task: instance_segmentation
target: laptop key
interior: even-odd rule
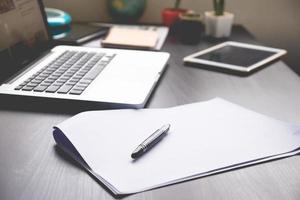
[[[28,82],[24,82],[19,85],[19,86],[23,86],[22,87],[26,85]]]
[[[37,85],[36,89],[35,87],[33,91],[37,92],[41,92],[45,91],[48,86],[39,85],[38,87]]]
[[[93,81],[91,80],[87,80],[89,79],[85,80],[80,80],[79,83],[80,84],[86,85],[84,84],[88,85]]]
[[[110,60],[110,58],[105,56],[105,58],[104,56],[101,60],[101,62],[109,62]]]
[[[85,72],[79,71],[81,72],[79,72],[75,74],[79,76],[83,76],[87,73]]]
[[[33,83],[31,82],[29,83],[25,86],[31,87],[35,87],[39,84],[37,83]]]
[[[84,91],[86,89],[86,85],[85,87],[80,87],[75,85],[72,89],[71,91],[75,90]]]
[[[74,90],[76,89],[72,90],[68,93],[71,94],[75,95],[79,95],[84,91],[82,90]]]
[[[22,89],[22,90],[27,91],[32,91],[34,87],[32,86],[24,86]]]
[[[48,80],[48,79],[43,82],[45,83],[50,83],[50,84],[54,82],[56,80]]]
[[[68,85],[73,86],[77,83],[69,82],[68,82],[64,85]]]
[[[86,87],[91,83],[84,83],[80,82],[75,85],[77,86],[82,87]]]
[[[63,80],[59,79],[55,82],[64,84],[67,80]]]
[[[97,76],[104,68],[106,66],[101,65],[97,65],[89,71],[83,78],[83,79],[87,79],[94,80]]]
[[[65,94],[69,92],[73,86],[71,85],[64,85],[56,92],[58,93]]]
[[[75,84],[79,81],[72,80],[72,79],[67,82],[69,83],[73,83],[71,84],[75,83]]]
[[[18,86],[13,89],[18,90],[22,89],[22,87],[24,86],[20,85]]]
[[[55,80],[53,81],[57,80],[57,77],[51,76],[50,76],[46,79],[49,80]]]
[[[41,74],[34,79],[44,79],[48,77],[50,75],[48,74]]]
[[[56,92],[59,88],[61,86],[50,85],[52,86],[49,86],[46,90],[46,92],[52,93]]]
[[[42,79],[35,79],[31,80],[31,83],[38,84],[42,82]]]
[[[69,74],[65,74],[61,77],[63,78],[67,78],[68,79],[72,77],[73,76]]]
[[[44,83],[44,82],[39,85],[44,86],[46,86],[47,87],[51,85],[51,83]]]
[[[80,79],[81,78],[73,77],[69,80],[71,81],[75,81],[78,82]]]

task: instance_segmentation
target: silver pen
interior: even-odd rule
[[[145,140],[135,149],[131,155],[132,158],[135,159],[139,157],[149,150],[150,149],[160,141],[167,133],[170,128],[170,124],[167,124],[161,127],[161,128],[157,130],[152,134]]]

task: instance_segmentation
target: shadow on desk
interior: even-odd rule
[[[103,110],[114,109],[127,108],[129,105],[111,105],[103,103],[96,102],[82,101],[78,101],[62,99],[53,99],[37,97],[20,96],[4,95],[0,95],[0,110],[9,110],[24,111],[44,113],[70,114],[76,114],[84,111],[95,110]]]

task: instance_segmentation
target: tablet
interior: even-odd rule
[[[229,41],[220,44],[185,57],[183,61],[188,64],[191,63],[191,64],[211,66],[216,68],[223,69],[231,70],[239,72],[246,73],[253,71],[274,60],[282,56],[287,53],[286,50],[267,47],[249,44],[237,42]]]

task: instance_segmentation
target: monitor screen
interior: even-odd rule
[[[45,26],[43,15],[40,8],[40,2],[37,0],[0,0],[0,59],[1,63],[0,70],[1,75],[9,71],[19,68],[27,62],[31,60],[38,55],[41,50],[45,45],[48,42],[49,38],[46,25]]]

